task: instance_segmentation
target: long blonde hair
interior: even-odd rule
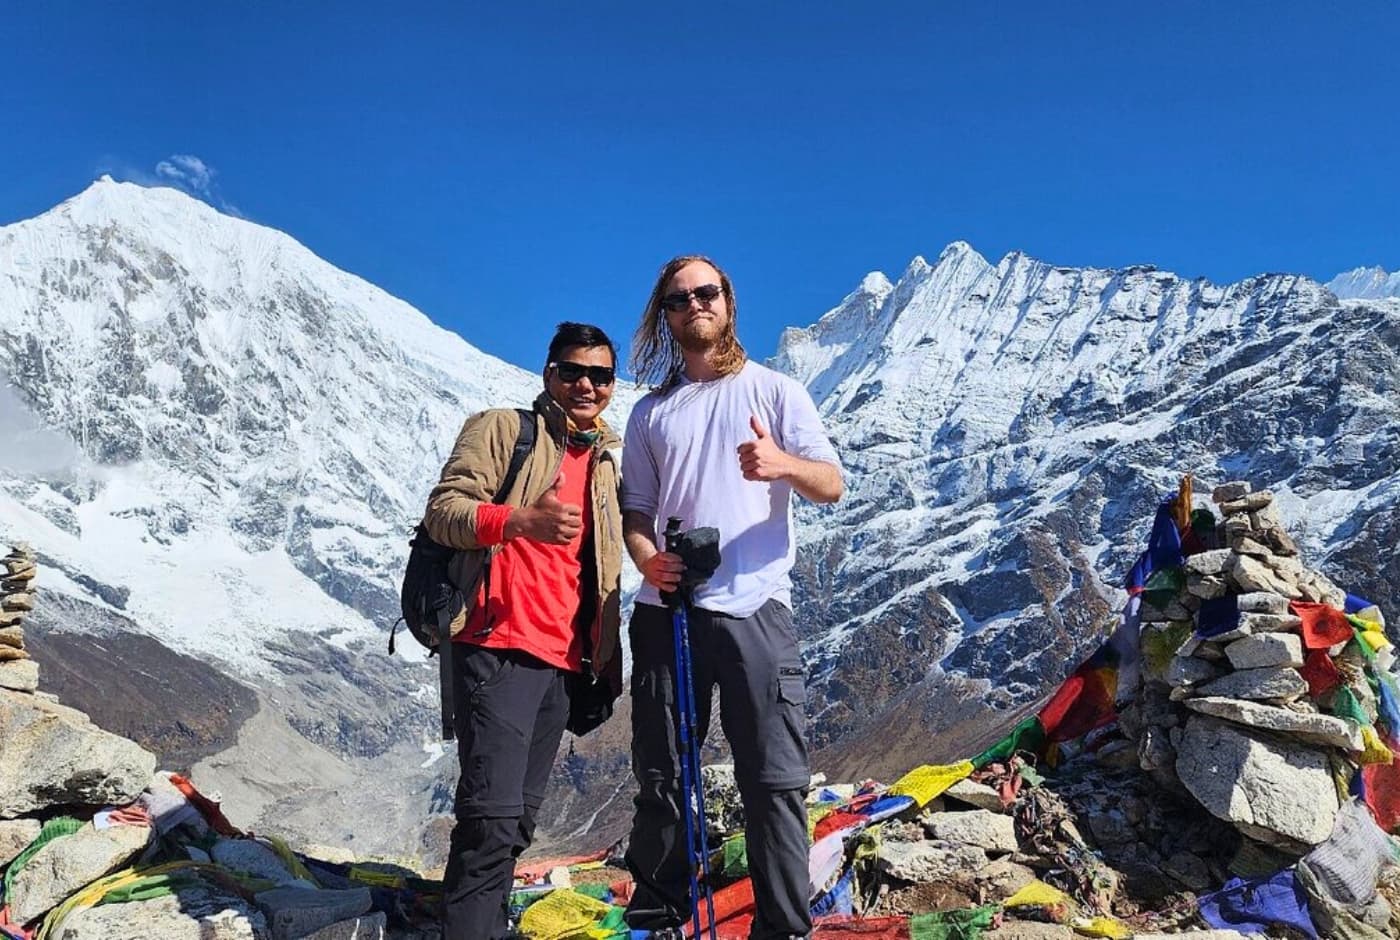
[[[670,390],[679,380],[684,370],[684,359],[681,347],[669,328],[662,305],[662,298],[671,279],[683,268],[693,263],[703,262],[718,272],[730,319],[709,358],[710,365],[722,376],[738,372],[747,360],[746,352],[736,336],[737,302],[730,278],[714,261],[704,255],[682,255],[671,259],[662,267],[643,313],[641,323],[633,338],[630,368],[638,383],[663,391]]]

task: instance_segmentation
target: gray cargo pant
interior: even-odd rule
[[[713,686],[720,686],[720,722],[732,750],[736,777],[745,812],[748,861],[755,891],[756,911],[750,936],[754,940],[806,937],[810,931],[807,835],[805,793],[811,778],[805,740],[805,683],[797,638],[789,609],[772,600],[744,619],[692,607],[688,618],[699,741],[703,742],[710,723]],[[632,929],[657,930],[682,924],[689,918],[689,871],[683,822],[674,691],[675,673],[672,615],[666,608],[637,604],[629,628],[632,661],[633,769],[639,788],[626,860],[636,885],[625,919]]]
[[[443,889],[442,940],[495,940],[506,935],[506,909],[516,861],[532,840],[537,816],[568,717],[569,703],[566,673],[518,650],[488,648],[456,641],[452,645],[456,682],[454,690],[455,724],[460,770],[455,803],[456,824],[452,832]]]

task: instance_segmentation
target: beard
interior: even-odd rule
[[[727,319],[698,317],[682,324],[679,330],[673,332],[674,337],[683,350],[692,353],[704,353],[718,345],[722,339],[728,324]]]

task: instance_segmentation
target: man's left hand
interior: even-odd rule
[[[777,446],[766,429],[756,416],[751,416],[750,423],[755,439],[742,444],[737,448],[739,463],[744,479],[761,482],[772,482],[786,478],[791,469],[791,458]]]

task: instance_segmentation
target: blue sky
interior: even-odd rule
[[[533,369],[556,321],[594,320],[626,344],[659,264],[676,252],[708,252],[729,269],[740,296],[740,333],[752,355],[770,356],[783,326],[809,324],[874,269],[896,277],[917,253],[933,259],[950,240],[965,239],[992,261],[1016,249],[1061,265],[1147,264],[1222,282],[1273,270],[1327,277],[1361,264],[1400,268],[1400,5],[1389,3],[959,4],[595,3],[277,4],[54,3],[11,6],[0,31],[0,224],[41,213],[106,171],[122,179],[156,179],[162,160],[213,203],[290,233],[323,257],[405,298],[482,349]],[[171,159],[193,155],[213,174],[198,181]]]

